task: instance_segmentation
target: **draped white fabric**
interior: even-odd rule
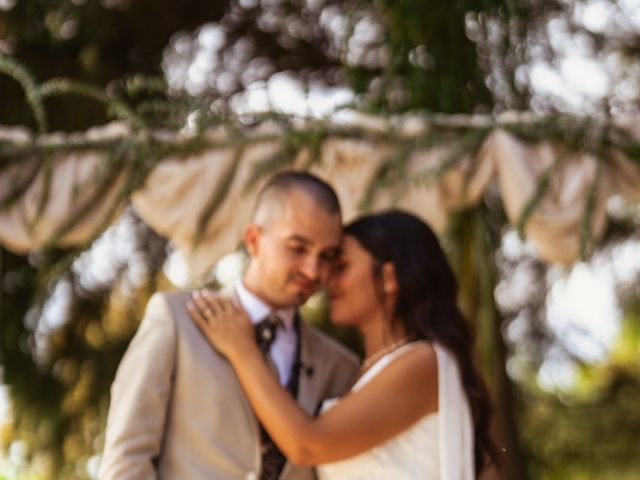
[[[438,397],[440,426],[439,431],[439,463],[441,480],[472,480],[476,478],[475,472],[473,418],[456,360],[452,353],[444,347],[438,344],[434,344],[438,362]]]
[[[552,168],[547,189],[525,224],[525,233],[542,259],[548,262],[570,263],[579,257],[584,218],[591,192],[596,189],[590,223],[595,240],[601,235],[607,224],[606,204],[611,195],[618,194],[631,201],[640,201],[640,167],[619,151],[614,152],[613,159],[602,161],[588,154],[565,153],[561,145],[546,142],[528,143],[498,128],[490,132],[479,149],[455,162],[441,175],[433,175],[451,155],[457,141],[427,149],[413,151],[402,166],[405,181],[387,186],[378,185],[366,204],[365,197],[380,171],[395,161],[398,146],[365,133],[391,132],[403,138],[428,135],[428,128],[416,118],[399,121],[359,116],[355,122],[359,134],[330,136],[321,144],[319,161],[312,163],[310,169],[334,185],[341,201],[346,222],[365,209],[375,211],[397,205],[418,214],[441,233],[453,211],[479,203],[492,185],[497,185],[509,221],[516,224],[536,193],[540,179]],[[218,258],[238,247],[257,191],[264,179],[247,188],[256,167],[271,158],[282,146],[282,132],[262,124],[247,135],[268,132],[275,134],[262,140],[249,141],[243,149],[237,146],[212,147],[197,154],[161,158],[141,188],[129,198],[141,218],[159,233],[169,238],[188,260],[194,279],[205,275]],[[29,156],[0,171],[0,201],[30,175],[36,175],[27,190],[11,207],[0,211],[0,243],[14,252],[24,254],[54,239],[62,246],[80,245],[88,241],[118,208],[118,191],[131,173],[123,170],[89,213],[76,223],[68,223],[104,185],[103,172],[106,159],[101,150],[71,147],[46,160]],[[98,141],[123,138],[131,134],[126,124],[114,123],[79,134],[42,136],[36,139],[39,144],[77,143],[83,140]],[[0,141],[17,145],[26,144],[33,139],[25,129],[0,127]],[[196,245],[194,239],[203,215],[224,186],[224,195]],[[640,117],[618,121],[636,141],[640,141]],[[303,148],[294,161],[293,168],[306,168],[311,152]],[[206,132],[205,139],[226,139],[225,132],[219,129]],[[474,117],[451,116],[451,121],[475,122]],[[166,133],[152,132],[160,141]]]

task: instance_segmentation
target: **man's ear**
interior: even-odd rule
[[[252,223],[247,226],[245,231],[244,242],[245,247],[250,257],[256,256],[259,250],[259,246],[262,230],[258,225]]]
[[[396,274],[394,264],[390,261],[383,263],[382,270],[382,282],[383,290],[385,294],[396,294],[399,289],[399,285]]]

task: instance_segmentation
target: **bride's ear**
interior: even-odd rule
[[[394,264],[390,261],[384,263],[382,267],[382,282],[383,290],[385,294],[397,294],[399,289],[399,285],[396,274]]]

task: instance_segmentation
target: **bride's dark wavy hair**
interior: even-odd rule
[[[399,286],[399,293],[393,317],[403,320],[408,335],[413,338],[439,342],[454,354],[461,372],[462,382],[470,404],[474,423],[474,440],[476,475],[481,472],[489,460],[496,461],[496,450],[489,434],[490,402],[486,388],[472,361],[472,333],[457,303],[457,281],[437,238],[430,228],[422,221],[413,215],[399,210],[392,210],[362,217],[345,227],[345,233],[354,237],[374,258],[374,278],[380,278],[383,263],[392,261]]]

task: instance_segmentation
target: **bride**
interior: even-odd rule
[[[243,310],[230,301],[205,291],[194,295],[189,313],[211,344],[229,359],[258,418],[281,450],[295,464],[316,465],[320,480],[361,479],[472,480],[495,455],[488,432],[489,402],[482,382],[471,363],[471,333],[456,303],[457,283],[437,239],[427,225],[411,214],[393,210],[385,213],[362,217],[345,228],[341,254],[328,285],[331,318],[334,324],[358,327],[364,340],[365,356],[359,378],[348,394],[341,398],[324,401],[319,417],[313,418],[305,413],[272,374],[256,342],[253,327]]]

